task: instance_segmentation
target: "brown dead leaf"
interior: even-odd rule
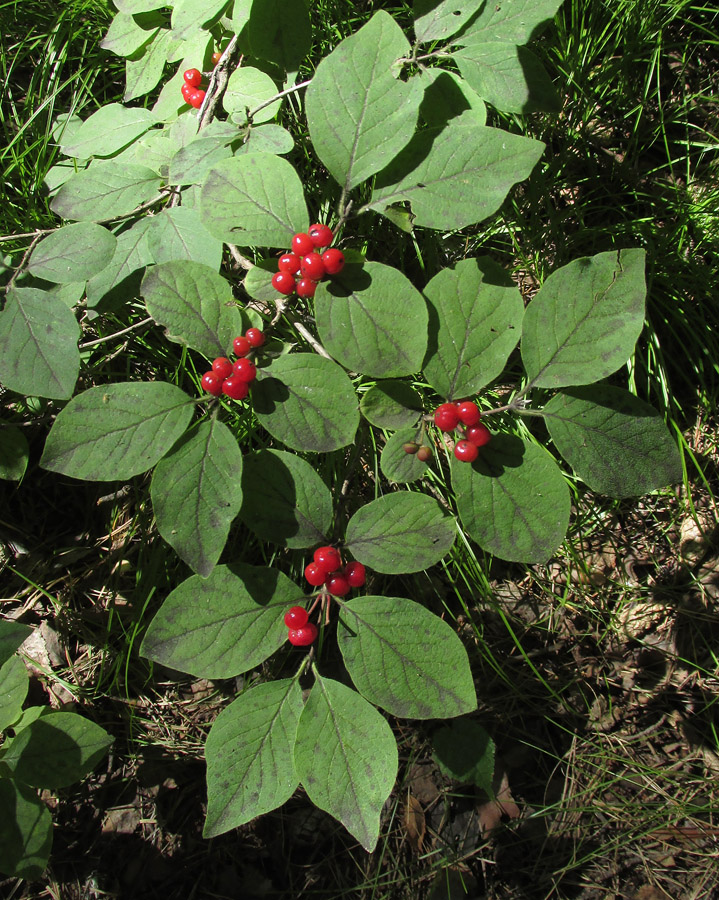
[[[651,885],[644,885],[633,895],[632,900],[671,900],[670,896],[659,887]]]
[[[513,819],[518,818],[521,812],[511,793],[506,772],[502,772],[500,776],[495,773],[495,798],[479,805],[477,809],[481,834],[484,839],[499,825],[503,816]]]
[[[403,822],[408,840],[415,853],[422,852],[424,839],[426,832],[426,825],[424,811],[420,802],[412,794],[408,794],[407,802],[404,809]]]
[[[141,817],[140,808],[136,805],[125,806],[109,809],[106,814],[102,824],[102,833],[132,834],[140,823]]]
[[[425,807],[435,803],[440,794],[440,790],[437,781],[437,776],[433,765],[428,763],[414,763],[409,770],[408,777],[409,787],[412,793]]]

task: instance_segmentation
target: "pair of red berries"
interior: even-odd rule
[[[354,587],[362,587],[366,580],[366,571],[364,565],[358,562],[350,562],[343,567],[340,555],[336,548],[329,546],[324,546],[317,549],[313,555],[313,560],[305,569],[305,577],[309,584],[315,587],[324,586],[329,594],[339,597],[343,597]]]
[[[295,646],[308,646],[312,644],[316,638],[318,631],[316,626],[308,621],[309,616],[307,610],[303,607],[297,606],[293,606],[285,614],[284,621],[288,628],[288,639],[291,644]]]
[[[202,104],[205,98],[206,92],[200,88],[202,78],[202,74],[196,67],[185,71],[183,76],[184,80],[181,90],[183,98],[189,105],[195,108],[199,108]]]
[[[328,226],[320,224],[311,225],[307,233],[298,233],[293,236],[290,250],[278,259],[278,272],[272,277],[272,285],[280,294],[289,295],[296,291],[297,295],[302,298],[314,297],[317,283],[326,275],[336,275],[341,271],[345,263],[343,252],[335,248],[326,249],[333,239],[333,233]]]
[[[260,329],[251,328],[246,331],[245,335],[236,337],[233,342],[233,350],[237,358],[234,363],[225,357],[216,358],[212,364],[212,369],[203,375],[201,383],[203,389],[214,396],[218,396],[223,393],[232,399],[241,400],[248,396],[249,390],[249,385],[255,380],[257,371],[254,362],[247,358],[252,351],[262,346],[266,340],[264,334]]]
[[[481,416],[480,411],[476,404],[471,401],[462,401],[454,403],[450,402],[442,404],[435,410],[434,421],[438,428],[447,432],[452,431],[460,425],[464,426],[465,437],[456,442],[454,449],[455,456],[458,460],[472,463],[477,459],[480,447],[485,445],[491,440],[491,433],[480,420]]]

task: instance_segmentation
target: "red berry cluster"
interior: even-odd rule
[[[365,584],[366,572],[364,565],[358,562],[350,562],[343,567],[340,555],[336,548],[329,546],[323,546],[314,551],[313,562],[307,565],[304,572],[306,580],[314,587],[323,586],[329,594],[339,597],[343,597],[354,587],[360,587]]]
[[[481,415],[479,409],[473,401],[445,402],[435,410],[434,421],[438,428],[446,432],[454,431],[460,424],[464,426],[464,438],[457,441],[454,447],[454,454],[459,461],[472,462],[477,459],[479,448],[487,444],[491,438],[491,433],[484,424],[480,422]]]
[[[316,638],[318,631],[316,625],[308,621],[309,615],[305,607],[293,606],[287,612],[284,617],[284,621],[288,628],[288,639],[291,644],[295,646],[308,646],[312,644]]]
[[[252,351],[262,346],[265,341],[264,333],[258,328],[249,328],[244,335],[236,337],[233,342],[234,353],[237,358],[233,364],[227,357],[216,358],[212,364],[212,369],[203,375],[201,383],[203,389],[214,396],[218,396],[223,393],[232,399],[241,400],[248,396],[250,384],[255,380],[257,370],[255,364],[248,357]]]
[[[200,85],[202,80],[202,74],[196,67],[185,71],[183,76],[184,80],[181,90],[183,98],[189,105],[195,108],[199,108],[202,104],[206,94],[205,90],[200,89]]]
[[[295,291],[300,298],[314,297],[317,283],[326,275],[336,275],[343,269],[345,261],[343,253],[335,248],[326,249],[333,239],[333,233],[328,226],[321,224],[310,225],[307,233],[298,233],[293,236],[290,250],[278,259],[278,272],[272,277],[272,285],[280,294],[289,295]]]

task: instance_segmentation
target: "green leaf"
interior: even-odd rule
[[[166,79],[152,110],[159,120],[167,123],[176,121],[180,118],[192,125],[196,134],[197,122],[196,112],[190,112],[181,94],[181,87],[184,82],[183,73],[190,67],[204,68],[205,60],[209,66],[210,55],[214,49],[214,40],[210,32],[199,28],[185,40],[177,40],[175,52],[169,51],[167,56],[172,56],[173,60],[183,57],[173,76]]]
[[[481,449],[479,458],[472,464],[452,460],[452,484],[461,521],[468,534],[485,550],[505,560],[532,563],[544,563],[562,543],[569,523],[570,497],[568,486],[553,457],[542,447],[510,434],[497,434]]]
[[[458,32],[483,4],[477,0],[414,0],[414,30],[417,41],[423,43],[444,39]]]
[[[332,499],[328,488],[311,465],[295,454],[277,450],[262,450],[245,457],[243,480],[243,502],[240,515],[245,524],[262,539],[295,549],[310,547],[322,542],[329,531],[332,521]]]
[[[20,481],[23,477],[27,467],[29,455],[29,447],[23,431],[19,428],[3,422],[0,426],[0,478],[13,481]]]
[[[128,382],[94,387],[77,396],[58,414],[48,436],[40,463],[44,468],[80,479],[102,481],[123,480],[146,471],[157,463],[170,449],[187,427],[194,408],[194,401],[176,386],[159,382]]]
[[[363,266],[347,265],[340,274],[319,284],[315,296],[315,311],[317,327],[321,341],[330,354],[348,369],[379,378],[412,374],[420,370],[427,346],[427,308],[423,297],[397,268],[380,263],[368,262]]]
[[[127,102],[146,95],[156,87],[164,75],[168,52],[172,42],[170,31],[166,29],[161,29],[141,55],[126,59],[125,68],[125,88],[123,100]]]
[[[165,20],[163,15],[156,10],[135,16],[120,12],[116,14],[105,36],[101,42],[100,47],[121,56],[130,56],[140,51],[148,42],[152,41]]]
[[[113,0],[114,5],[123,13],[130,15],[140,13],[156,10],[169,5],[168,0]]]
[[[538,111],[558,112],[561,108],[561,100],[542,63],[536,55],[524,47],[518,47],[513,43],[484,41],[452,52],[462,75],[478,95],[498,109],[523,114]]]
[[[20,657],[13,655],[0,666],[0,733],[16,723],[21,716],[23,704],[27,695],[29,684],[29,675],[24,662]]]
[[[643,326],[646,289],[644,275],[645,251],[640,249],[610,251],[572,261],[550,275],[527,308],[523,322],[521,351],[527,374],[533,385],[551,388],[592,383],[608,376],[624,365],[632,353]]]
[[[94,162],[88,169],[80,171],[70,177],[60,188],[51,203],[52,210],[58,215],[66,219],[97,222],[116,218],[126,215],[153,198],[159,198],[158,191],[161,181],[157,173],[145,166],[133,163],[122,163],[112,160]]]
[[[210,575],[224,548],[230,526],[242,505],[242,455],[235,439],[226,425],[214,418],[200,424],[196,431],[186,433],[156,467],[151,481],[151,496],[158,529],[161,535],[193,570],[204,576]]]
[[[241,333],[241,313],[234,304],[231,286],[227,280],[207,265],[190,260],[177,260],[152,267],[146,272],[141,289],[149,313],[158,323],[166,327],[168,339],[192,347],[211,359],[226,354],[235,336]]]
[[[3,763],[17,779],[34,787],[56,789],[71,785],[91,771],[105,754],[113,740],[104,729],[82,716],[69,712],[53,712],[34,720],[17,734],[3,756]]]
[[[91,222],[80,222],[59,228],[40,242],[32,253],[28,263],[28,269],[33,276],[55,283],[66,283],[87,280],[105,268],[111,260],[116,249],[117,239],[108,229]]]
[[[451,120],[462,117],[463,122],[486,125],[486,107],[483,100],[469,85],[466,81],[455,74],[438,68],[421,70],[415,77],[420,81],[424,90],[423,98],[419,111],[420,117],[429,127],[442,128]]]
[[[553,18],[563,0],[511,0],[511,2],[488,2],[482,5],[479,15],[473,19],[463,34],[456,38],[456,43],[462,44],[483,41],[505,41],[520,45],[528,42],[530,38],[537,35],[540,26]]]
[[[182,206],[166,209],[149,219],[150,225],[147,236],[149,250],[156,263],[160,264],[187,259],[200,263],[216,272],[220,269],[222,258],[222,242],[211,236],[202,223],[197,210]]]
[[[184,39],[189,37],[202,26],[216,19],[228,4],[229,0],[174,0],[172,18],[172,29],[175,36]]]
[[[295,766],[301,782],[313,803],[339,820],[369,853],[373,850],[378,840],[381,812],[396,779],[398,764],[397,745],[388,723],[366,700],[345,685],[316,673],[316,679],[299,720],[295,749]]]
[[[653,407],[623,389],[606,385],[592,385],[581,388],[572,388],[557,394],[546,405],[543,411],[551,437],[560,453],[570,464],[576,473],[594,491],[619,498],[641,495],[682,480],[682,466],[680,453],[661,416]]]
[[[438,394],[448,399],[468,397],[476,394],[501,374],[511,353],[518,343],[524,308],[522,297],[510,276],[487,256],[461,261],[452,268],[441,270],[427,285],[424,291],[430,306],[430,333],[428,354],[424,366],[425,377]]]
[[[138,163],[151,169],[166,178],[172,158],[177,151],[177,147],[169,137],[169,131],[165,129],[159,130],[155,129],[148,132],[120,153],[114,159],[126,162]]]
[[[22,394],[65,400],[72,395],[79,371],[80,356],[77,344],[80,330],[73,312],[63,303],[62,299],[42,290],[31,288],[14,288],[8,294],[5,308],[0,315],[0,379],[5,387]]]
[[[157,119],[151,111],[137,107],[126,107],[118,103],[111,103],[102,107],[85,120],[77,130],[73,132],[69,140],[63,140],[61,144],[62,151],[65,155],[82,159],[110,156],[134,141],[157,123]]]
[[[273,154],[250,152],[234,158],[222,161],[211,169],[205,179],[201,193],[201,213],[205,226],[211,234],[224,241],[243,246],[286,247],[294,234],[308,228],[308,216],[302,184],[295,170],[289,162]]]
[[[0,665],[3,665],[7,660],[11,658],[20,645],[32,634],[33,629],[29,626],[10,620],[0,619]]]
[[[294,147],[294,140],[289,131],[282,127],[274,124],[267,124],[259,126],[252,126],[245,141],[236,151],[236,155],[258,152],[271,153],[277,155],[288,154]]]
[[[289,607],[304,602],[303,591],[277,569],[235,564],[216,566],[207,579],[194,574],[171,592],[151,623],[141,646],[141,654],[167,666],[203,678],[232,678],[259,665],[287,642],[287,627],[284,622],[284,615]]]
[[[390,436],[382,450],[380,461],[380,466],[383,474],[390,481],[396,483],[410,483],[416,481],[426,473],[427,464],[419,459],[416,454],[407,454],[403,448],[404,444],[412,442],[416,443],[420,442],[419,428],[413,427],[400,429]]]
[[[363,596],[342,604],[337,634],[339,646],[347,669],[357,690],[369,701],[396,716],[419,719],[454,717],[476,709],[477,703],[473,679],[466,650],[456,633],[448,624],[419,604],[404,598],[377,596]]]
[[[418,392],[405,382],[390,379],[378,382],[363,394],[360,404],[360,411],[369,422],[378,427],[389,429],[397,429],[414,425],[417,421],[422,411],[422,399]]]
[[[256,416],[269,433],[292,449],[327,452],[346,446],[353,441],[359,422],[359,415],[356,396],[352,384],[344,371],[332,361],[311,353],[294,353],[276,359],[269,367],[259,370],[258,378],[253,387],[253,406]]]
[[[377,177],[370,202],[359,210],[374,209],[383,214],[388,206],[409,200],[416,224],[441,230],[462,228],[482,221],[497,211],[512,186],[528,177],[544,151],[544,143],[499,129],[479,125],[460,116],[441,128],[428,128],[417,134],[410,143]]]
[[[226,91],[222,99],[222,103],[227,113],[238,123],[247,122],[247,113],[270,100],[278,93],[278,88],[270,76],[262,70],[249,66],[236,68],[229,78]],[[257,113],[253,120],[256,123],[268,122],[276,117],[282,101],[278,100]]]
[[[244,289],[249,296],[264,303],[277,303],[279,295],[271,283],[272,276],[277,272],[277,258],[261,260],[248,271],[243,282]]]
[[[226,136],[213,136],[211,137],[199,137],[178,150],[173,157],[170,164],[168,183],[177,185],[202,184],[211,168],[224,159],[232,157],[232,150],[228,145],[230,141]]]
[[[456,526],[454,519],[445,513],[436,499],[420,493],[403,491],[386,495],[363,506],[354,514],[347,525],[346,542],[348,549],[357,560],[381,573],[396,574],[416,572],[430,567],[440,560],[451,548],[455,538]]]
[[[129,297],[136,296],[144,267],[155,261],[147,240],[147,233],[153,221],[153,217],[143,217],[118,234],[115,252],[108,266],[90,280],[86,288],[88,307],[96,307],[105,297],[109,300],[116,297],[124,301]]]
[[[491,797],[494,796],[493,784],[495,745],[488,733],[482,726],[472,720],[462,719],[448,724],[435,732],[432,739],[434,747],[434,758],[443,774],[461,783],[471,783],[476,785]]]
[[[24,878],[31,882],[39,879],[47,865],[52,844],[53,831],[51,814],[34,790],[27,786],[7,778],[0,778],[0,871],[9,876]]]
[[[405,83],[397,78],[396,62],[399,58],[409,56],[411,48],[400,27],[386,11],[379,11],[358,31],[345,39],[318,65],[305,97],[307,120],[315,151],[336,181],[348,191],[386,166],[410,140],[414,132],[422,91],[415,79]]]
[[[290,72],[295,72],[311,48],[312,34],[309,9],[306,0],[265,0],[253,3],[248,24],[248,34],[253,56],[270,61]]]
[[[299,783],[294,767],[293,757],[296,731],[303,707],[301,690],[296,679],[283,679],[251,687],[221,712],[213,724],[206,742],[208,806],[203,836],[207,838],[222,834],[280,806],[291,797]]]

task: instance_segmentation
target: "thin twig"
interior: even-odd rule
[[[254,267],[254,265],[249,259],[242,255],[238,248],[235,245],[227,244],[228,249],[235,263],[243,269],[248,271]]]
[[[207,126],[215,116],[215,111],[225,90],[232,71],[238,66],[242,56],[238,44],[238,36],[235,35],[221,57],[220,61],[212,72],[204,100],[198,115],[198,133]]]
[[[30,245],[25,252],[19,265],[15,270],[6,287],[6,293],[9,293],[17,279],[23,270],[23,269],[28,258],[43,235],[38,233],[33,239]]]
[[[331,360],[332,358],[324,348],[301,323],[288,317],[288,321],[295,329],[310,345],[319,355]]]
[[[297,84],[278,93],[268,100],[264,102],[248,113],[248,121],[252,121],[253,117],[258,113],[284,97],[296,92],[307,86],[311,83],[311,79]]]
[[[79,350],[85,350],[98,345],[115,339],[151,323],[155,321],[150,317],[145,319],[114,334],[79,345]]]

